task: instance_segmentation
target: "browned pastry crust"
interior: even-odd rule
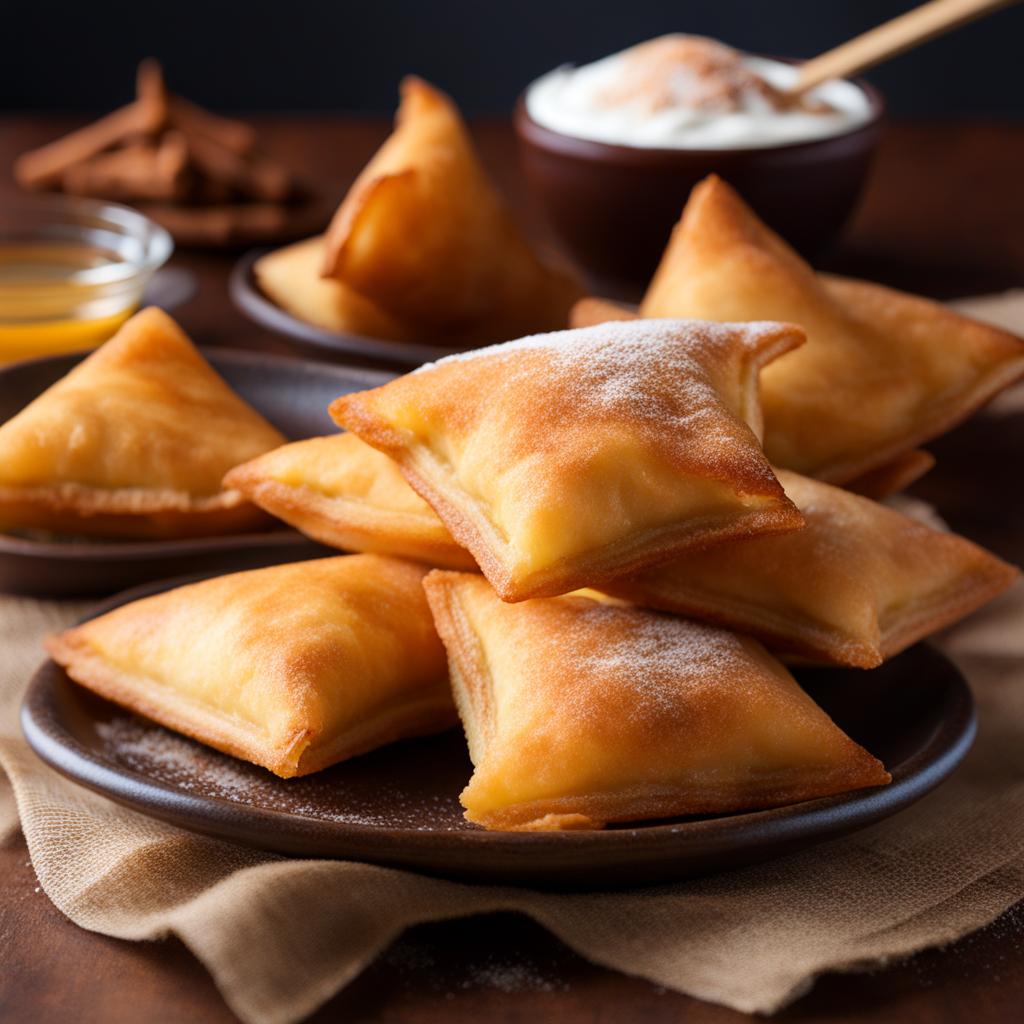
[[[6,528],[42,529],[65,533],[121,537],[184,537],[249,529],[269,523],[268,517],[236,492],[221,490],[221,478],[229,468],[283,443],[284,437],[228,387],[170,318],[153,307],[138,313],[123,325],[119,333],[0,428],[0,523]]]
[[[888,462],[844,484],[845,488],[865,497],[881,500],[901,492],[929,472],[935,465],[935,457],[928,451],[921,449],[911,449]]]
[[[338,209],[326,235],[323,275],[338,279],[417,331],[417,337],[479,344],[565,326],[570,306],[582,290],[571,276],[542,262],[522,235],[480,163],[463,120],[451,99],[419,78],[409,77],[402,82],[402,98],[394,132],[363,170]]]
[[[785,242],[769,230],[725,183],[712,175],[695,188],[639,310],[643,316],[690,316],[727,321],[778,319],[798,323],[807,331],[808,344],[766,369],[761,380],[766,425],[765,450],[774,464],[836,483],[850,482],[950,429],[1024,373],[1024,343],[1016,336],[957,314],[939,304],[871,283],[815,274]],[[577,309],[577,322],[600,314],[600,308],[589,305]]]
[[[544,335],[444,360],[370,391],[343,396],[330,406],[334,420],[397,461],[407,479],[436,511],[457,542],[468,549],[503,599],[513,601],[568,592],[667,559],[674,552],[744,536],[799,528],[803,520],[782,491],[758,446],[757,374],[762,365],[801,343],[800,330],[784,323],[734,325],[679,321],[649,321]]]
[[[475,570],[473,555],[457,544],[430,506],[408,485],[395,462],[349,433],[295,442],[275,450],[231,470],[224,479],[225,488],[237,490],[256,505],[322,543],[344,550],[379,553],[415,559],[430,565]]]
[[[475,771],[461,798],[468,819],[492,830],[540,830],[599,827],[605,823],[746,810],[776,806],[888,782],[890,777],[878,761],[841,732],[758,642],[709,626],[578,595],[505,604],[480,576],[434,571],[424,583],[439,632],[448,651],[454,694],[467,736]]]
[[[321,277],[319,273],[324,254],[324,240],[322,236],[315,236],[265,254],[253,263],[253,273],[262,292],[277,305],[298,318],[328,330],[393,340],[408,341],[416,340],[416,332],[408,325],[401,322],[339,280]]]
[[[373,555],[357,555],[290,564],[218,577],[133,602],[49,639],[48,650],[74,680],[107,699],[231,755],[259,764],[283,778],[308,774],[398,739],[439,731],[455,723],[455,716],[441,649],[422,590],[423,566]]]
[[[836,487],[779,469],[778,477],[805,517],[805,528],[790,534],[741,540],[720,548],[688,554],[630,578],[620,578],[605,587],[610,593],[638,604],[709,621],[756,636],[773,649],[821,661],[871,669],[904,648],[966,616],[1010,586],[1020,576],[1017,570],[964,538],[934,529],[901,513]]]

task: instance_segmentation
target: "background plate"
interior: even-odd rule
[[[461,350],[393,340],[379,339],[347,332],[334,332],[311,324],[292,315],[270,300],[260,289],[252,272],[253,264],[269,249],[250,251],[241,258],[232,271],[229,283],[229,290],[232,301],[250,319],[289,341],[306,353],[408,370]]]
[[[31,682],[22,711],[22,725],[31,746],[46,762],[73,780],[137,810],[190,829],[284,853],[365,861],[474,881],[567,887],[632,886],[687,877],[764,860],[851,832],[899,811],[937,785],[963,757],[974,738],[975,722],[971,694],[956,668],[932,647],[918,645],[877,670],[801,669],[796,674],[807,690],[847,733],[884,761],[894,777],[889,786],[801,803],[780,809],[589,832],[488,833],[464,822],[457,797],[472,771],[460,731],[395,744],[303,779],[281,780],[262,769],[218,753],[131,715],[74,684],[54,661],[45,662]],[[93,614],[184,581],[180,579],[137,589],[102,604]]]
[[[78,539],[46,541],[0,533],[0,590],[43,597],[71,597],[106,594],[147,581],[188,572],[231,571],[334,553],[293,530],[282,526],[269,532],[162,541],[121,541]],[[309,362],[274,355],[210,348],[202,353],[237,392],[292,440],[338,431],[325,410],[338,395],[383,384],[391,375],[382,372]],[[0,369],[0,422],[5,422],[89,354],[78,353],[17,363]]]

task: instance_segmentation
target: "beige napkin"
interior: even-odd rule
[[[12,784],[17,811],[0,784],[0,833],[21,824],[42,889],[70,919],[85,928],[127,939],[153,939],[175,932],[207,966],[234,1012],[251,1024],[289,1024],[308,1014],[359,973],[401,930],[414,923],[495,910],[518,910],[530,915],[583,955],[600,964],[742,1011],[773,1012],[807,990],[821,971],[854,969],[952,940],[987,923],[1024,896],[1024,588],[1020,586],[943,641],[973,684],[981,726],[976,746],[954,776],[913,808],[856,835],[769,863],[687,883],[618,893],[561,895],[518,889],[461,885],[355,863],[287,859],[204,838],[140,816],[64,781],[36,759],[20,736],[16,713],[26,681],[39,659],[40,638],[76,618],[82,606],[0,597],[0,763]],[[980,315],[1007,316],[1006,303],[990,303]],[[1024,321],[1024,301],[1011,300],[1019,327]],[[1004,401],[1001,412],[1023,407]]]

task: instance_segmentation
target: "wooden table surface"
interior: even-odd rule
[[[862,204],[828,267],[941,298],[1024,286],[1024,125],[972,123],[939,125],[905,124],[891,126]],[[590,965],[525,918],[504,914],[416,927],[401,939],[373,966],[310,1019],[315,1021],[494,1022],[542,1021],[563,1024],[633,1021],[739,1024],[752,1018]],[[134,945],[83,931],[63,918],[38,887],[22,839],[14,836],[0,851],[0,1020],[49,1024],[101,1022],[108,1024],[234,1020],[205,972],[177,940]],[[1024,1019],[1024,903],[988,927],[943,950],[927,951],[896,965],[856,975],[828,975],[776,1020],[897,1024],[995,1024]],[[992,456],[992,434],[974,423],[931,446],[940,462],[918,491],[938,504],[954,527],[1020,564],[1024,562],[1020,452],[1024,451],[1024,429],[998,440],[1011,464]],[[267,145],[339,197],[387,130],[382,121],[319,117],[259,120]],[[286,350],[279,340],[245,320],[227,300],[226,279],[235,253],[178,253],[174,262],[196,273],[200,290],[177,317],[199,342]],[[0,203],[16,196],[9,169],[13,157],[77,123],[69,119],[8,116],[0,119]],[[504,122],[479,124],[477,133],[486,161],[535,233],[541,228],[528,212],[516,173],[512,135]],[[989,489],[985,503],[977,499],[982,478]],[[1018,467],[994,479],[992,467]]]

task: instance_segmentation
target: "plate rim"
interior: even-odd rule
[[[351,332],[332,331],[304,321],[288,312],[268,298],[259,287],[254,277],[253,268],[259,258],[276,249],[269,247],[259,247],[246,251],[233,266],[228,281],[229,294],[236,307],[250,320],[262,327],[299,344],[337,355],[357,356],[408,370],[462,351],[463,349],[376,338]]]
[[[743,831],[758,830],[756,845],[771,848],[795,837],[805,839],[808,845],[857,830],[889,816],[914,803],[948,777],[970,749],[977,731],[976,709],[969,685],[955,663],[931,644],[920,643],[896,658],[917,652],[943,667],[946,681],[939,724],[927,741],[896,766],[888,766],[894,780],[887,786],[863,789],[774,808],[656,824],[622,825],[612,829],[557,832],[492,832],[481,829],[429,830],[337,821],[253,806],[215,796],[196,795],[135,770],[110,763],[79,742],[51,710],[51,688],[64,670],[49,658],[37,669],[28,685],[21,708],[22,730],[30,746],[42,760],[67,778],[128,807],[190,830],[270,851],[290,853],[313,832],[320,839],[325,831],[337,842],[387,838],[403,845],[399,854],[437,852],[439,847],[463,851],[468,844],[506,854],[527,853],[556,848],[563,854],[584,854],[599,844],[604,852],[617,852],[634,845],[639,834],[645,839],[645,853],[663,853],[671,846],[684,856],[686,839],[714,844],[730,837],[743,846]],[[79,621],[85,621],[132,600],[211,576],[201,573],[148,583],[119,593],[89,608]],[[241,836],[229,826],[240,821],[248,833],[260,831],[260,843]],[[339,859],[366,853],[323,852],[305,855]],[[408,867],[408,858],[400,855],[390,863]],[[282,834],[292,845],[273,845]]]

